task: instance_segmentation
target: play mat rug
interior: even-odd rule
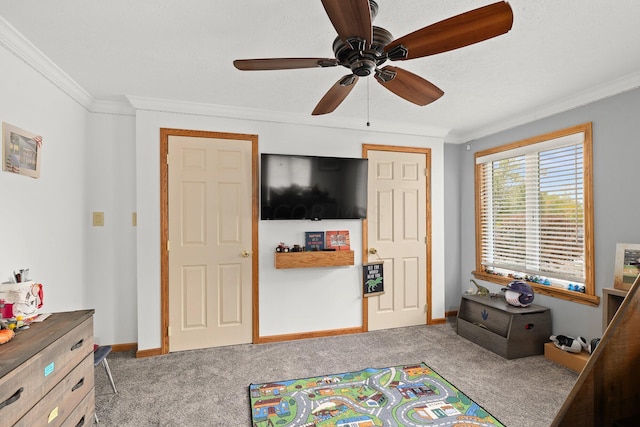
[[[289,426],[304,427],[324,427],[417,426],[425,425],[440,426],[504,426],[500,422],[425,364],[421,363],[416,365],[402,366],[379,369],[366,369],[361,371],[261,384],[251,384],[249,388],[253,427]]]

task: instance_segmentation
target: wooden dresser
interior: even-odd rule
[[[61,426],[78,427],[92,424],[95,408],[94,389],[93,340],[93,309],[72,312],[54,313],[43,322],[31,324],[29,329],[18,332],[13,340],[0,346],[0,426]]]

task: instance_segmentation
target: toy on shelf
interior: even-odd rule
[[[550,340],[554,343],[556,347],[560,348],[561,350],[573,353],[580,353],[583,347],[581,342],[577,339],[569,336],[561,335],[551,335]]]
[[[287,246],[282,242],[280,242],[280,243],[276,248],[276,252],[281,252],[285,253],[290,251],[289,247]]]
[[[600,338],[595,338],[589,341],[589,342],[584,338],[579,336],[575,339],[581,343],[582,349],[586,351],[590,354],[594,351],[600,341]]]

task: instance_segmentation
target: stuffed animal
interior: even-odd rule
[[[562,350],[569,352],[576,353],[580,353],[582,350],[582,346],[581,342],[576,339],[575,338],[563,335],[551,335],[550,339],[556,346]]]
[[[593,352],[599,343],[600,342],[600,338],[596,338],[592,339],[589,343],[585,338],[579,336],[579,337],[576,338],[581,344],[583,350],[588,352],[589,354],[593,353]]]

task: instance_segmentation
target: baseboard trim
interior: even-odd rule
[[[140,350],[136,352],[136,358],[150,357],[163,355],[162,354],[162,350],[159,348],[154,349]]]
[[[272,343],[305,339],[355,334],[365,332],[362,326],[361,327],[347,328],[331,330],[318,331],[299,333],[276,335],[258,337],[254,344]],[[112,345],[112,351],[117,352],[136,350],[136,358],[149,357],[157,356],[162,354],[160,348],[143,350],[137,351],[137,343],[124,344]],[[445,318],[432,319],[431,325],[438,325],[447,323],[447,317],[453,317],[457,316],[457,311],[449,311],[445,313]]]
[[[344,335],[361,333],[364,332],[363,327],[356,327],[350,328],[309,332],[267,336],[260,336],[254,344],[272,343],[277,342],[297,340],[302,339],[326,337]]]
[[[112,351],[115,352],[125,352],[130,351],[132,350],[137,351],[137,343],[125,343],[121,344],[113,344],[112,347]]]

